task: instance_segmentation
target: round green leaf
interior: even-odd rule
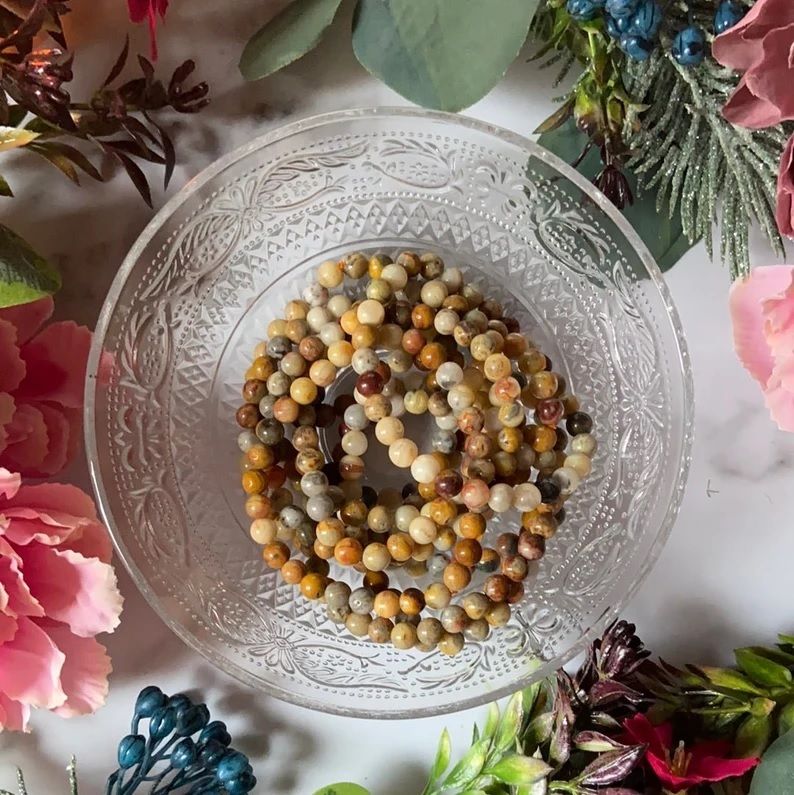
[[[242,75],[248,80],[255,80],[266,76],[293,62],[314,48],[319,42],[325,29],[330,25],[342,0],[294,0],[289,6],[264,26],[250,39],[243,52],[239,66]]]
[[[759,765],[754,772],[749,795],[790,795],[794,790],[794,731],[790,731],[774,742],[764,754]]]
[[[359,785],[352,783],[344,783],[344,782],[326,786],[315,792],[314,795],[370,795],[369,791]]]
[[[539,0],[497,0],[491,3],[480,0],[359,0],[353,24],[353,46],[356,57],[366,69],[404,97],[421,106],[450,111],[459,111],[480,99],[499,81],[522,47]]]
[[[0,308],[27,303],[53,293],[61,287],[60,276],[53,266],[35,252],[27,242],[6,227],[0,224]]]

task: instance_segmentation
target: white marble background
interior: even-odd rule
[[[758,391],[734,358],[726,305],[729,277],[719,263],[709,263],[701,243],[666,276],[688,337],[695,377],[696,437],[689,486],[674,532],[657,565],[629,607],[626,616],[638,623],[644,641],[670,660],[728,661],[732,646],[773,641],[776,630],[794,632],[794,437],[779,433],[767,417]],[[127,602],[120,629],[107,640],[115,666],[108,703],[97,715],[65,722],[48,714],[35,715],[31,735],[0,734],[0,787],[13,788],[15,765],[25,768],[31,795],[66,792],[64,767],[71,753],[77,754],[84,794],[101,791],[107,771],[115,766],[115,742],[124,734],[136,692],[152,681],[168,692],[184,690],[201,693],[216,716],[227,720],[239,747],[251,756],[263,793],[309,795],[322,784],[351,779],[370,787],[374,795],[407,795],[420,790],[441,729],[448,726],[457,750],[467,745],[471,723],[482,716],[483,709],[430,719],[393,723],[346,719],[310,712],[249,691],[194,654],[169,632],[120,569],[120,583]],[[166,27],[161,33],[162,73],[187,56],[198,60],[198,75],[211,81],[213,103],[202,115],[175,120],[179,161],[169,194],[223,153],[286,121],[327,110],[405,102],[368,75],[355,61],[348,42],[352,10],[349,3],[316,51],[269,80],[246,86],[235,69],[243,42],[274,10],[269,0],[173,0]],[[10,155],[0,162],[19,195],[0,206],[0,217],[60,265],[66,281],[57,303],[57,315],[93,325],[108,287],[124,255],[151,215],[121,175],[104,185],[75,189],[41,160]],[[126,28],[124,0],[75,0],[71,37],[78,52],[75,96],[89,90],[114,60]],[[470,115],[527,134],[552,110],[550,76],[520,58],[491,94],[468,111]],[[770,264],[773,256],[759,239],[753,246],[755,264]],[[82,464],[68,474],[79,483],[87,482]],[[145,32],[138,30],[133,41],[145,51]],[[155,201],[160,206],[167,197],[157,189]]]

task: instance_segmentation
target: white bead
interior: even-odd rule
[[[459,317],[457,313],[449,309],[440,309],[434,318],[434,328],[439,334],[448,336],[452,334],[455,327],[459,321]]]
[[[359,323],[370,326],[378,326],[382,324],[385,318],[385,309],[382,303],[373,299],[366,299],[359,304],[357,311],[357,319]]]
[[[350,405],[345,410],[343,416],[344,425],[353,430],[363,430],[369,423],[362,406],[358,405]]]
[[[580,478],[583,478],[590,474],[592,467],[591,459],[588,456],[581,453],[573,453],[565,458],[563,466],[568,467],[576,471]]]
[[[476,397],[474,390],[462,382],[461,384],[454,385],[448,393],[447,399],[450,406],[454,411],[459,411],[474,404]]]
[[[561,496],[566,497],[570,496],[577,488],[580,482],[580,477],[577,471],[568,466],[564,466],[555,470],[552,474],[551,479],[559,486]]]
[[[463,381],[464,374],[461,366],[455,362],[448,361],[441,364],[436,371],[436,380],[440,388],[444,390],[448,390]]]
[[[375,427],[375,435],[377,440],[382,444],[388,446],[404,436],[404,426],[402,421],[393,416],[389,416],[378,421]]]
[[[456,267],[451,268],[447,267],[441,275],[440,279],[447,287],[450,293],[457,293],[463,285],[463,278],[462,271]]]
[[[380,278],[388,282],[394,291],[401,290],[405,287],[408,282],[408,274],[403,266],[396,264],[388,264],[382,270]]]
[[[408,533],[414,541],[420,544],[427,544],[431,543],[436,539],[438,532],[435,522],[429,517],[420,515],[412,520],[409,526]]]
[[[420,515],[419,509],[412,505],[402,505],[396,509],[394,516],[395,527],[402,532],[407,532],[412,521]]]
[[[457,428],[457,419],[454,414],[450,413],[442,416],[435,416],[435,420],[437,427],[443,430],[453,430]]]
[[[595,452],[597,448],[597,440],[593,435],[588,433],[589,434],[579,434],[574,436],[571,441],[571,449],[572,453],[580,453],[591,457]]]
[[[368,447],[368,441],[366,435],[360,430],[350,430],[343,435],[341,441],[342,450],[349,455],[361,456],[365,453]]]
[[[329,297],[328,289],[318,282],[312,282],[304,288],[302,296],[305,301],[312,307],[324,306],[327,304]]]
[[[312,331],[317,332],[327,323],[333,320],[333,316],[329,310],[323,306],[315,306],[308,310],[306,317],[306,321]]]
[[[404,399],[402,395],[398,394],[394,394],[389,398],[392,408],[390,417],[399,417],[405,414]]]
[[[354,371],[359,375],[373,370],[377,367],[379,360],[376,352],[370,348],[360,348],[353,353],[351,363]]]
[[[344,278],[344,273],[339,267],[338,262],[329,260],[322,263],[317,270],[317,276],[318,280],[324,287],[329,288],[340,286]]]
[[[533,483],[525,483],[514,486],[513,491],[513,504],[515,508],[522,512],[533,511],[542,501],[542,497],[538,488]]]
[[[400,468],[409,468],[418,454],[418,449],[416,444],[411,440],[406,438],[402,438],[391,444],[388,449],[389,458],[394,465]]]
[[[358,404],[363,406],[366,403],[367,397],[363,395],[355,388],[353,390],[353,396],[355,400]]]
[[[417,456],[412,463],[410,468],[412,476],[416,482],[425,484],[430,483],[434,480],[439,473],[441,468],[437,459],[432,454],[423,454]]]
[[[436,308],[440,307],[448,295],[448,289],[445,283],[439,279],[435,279],[424,283],[421,288],[420,294],[422,302],[431,307]]]
[[[513,489],[510,485],[502,483],[498,483],[491,486],[488,504],[492,510],[498,513],[504,512],[508,510],[512,507],[513,497]]]
[[[344,340],[345,336],[344,332],[339,323],[332,321],[323,325],[319,332],[319,336],[324,345],[329,346],[333,343]]]
[[[330,297],[326,308],[332,313],[333,317],[337,318],[341,318],[343,314],[351,308],[352,302],[350,298],[343,294],[338,294]]]

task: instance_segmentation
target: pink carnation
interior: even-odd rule
[[[32,707],[43,707],[65,717],[93,712],[105,702],[111,665],[105,649],[93,636],[103,632],[111,632],[118,626],[122,600],[110,562],[111,547],[105,527],[99,522],[92,499],[75,486],[58,484],[21,485],[20,476],[0,467],[0,729],[25,730]]]
[[[755,268],[746,279],[735,282],[731,288],[730,307],[736,351],[743,365],[761,385],[770,414],[782,430],[794,432],[794,265],[781,265]]]
[[[74,456],[81,445],[83,393],[91,335],[90,330],[71,321],[54,323],[41,328],[53,312],[53,300],[48,297],[32,303],[0,310],[0,466],[28,477],[48,477],[60,471]]]

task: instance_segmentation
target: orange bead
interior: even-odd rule
[[[262,556],[264,561],[270,568],[279,569],[289,560],[290,555],[290,551],[286,544],[280,541],[274,541],[265,545],[262,550]]]
[[[424,370],[435,370],[446,361],[446,352],[444,346],[436,342],[432,342],[423,346],[416,357],[415,362],[417,366]]]
[[[269,490],[275,490],[282,487],[286,480],[286,472],[281,466],[274,466],[268,470],[267,474],[268,480],[267,485]]]
[[[430,518],[438,525],[450,525],[457,515],[457,505],[451,500],[440,498],[435,498],[429,505]]]
[[[257,469],[266,469],[272,466],[275,462],[275,455],[272,449],[268,446],[260,444],[256,444],[249,449],[246,455],[253,467]]]
[[[275,402],[273,406],[273,414],[275,419],[282,423],[293,423],[297,419],[300,408],[299,404],[289,396],[281,396]]]
[[[248,517],[252,519],[265,518],[269,517],[271,512],[271,507],[269,499],[264,495],[258,494],[249,496],[245,503],[245,510]]]
[[[254,360],[248,372],[251,373],[250,377],[259,380],[266,381],[268,377],[274,373],[276,368],[273,361],[269,357],[261,356]]]
[[[486,519],[480,514],[472,513],[468,512],[461,515],[458,523],[457,530],[458,534],[464,538],[479,540],[484,535],[486,527]]]
[[[243,473],[241,480],[243,489],[248,495],[259,494],[264,491],[266,484],[265,476],[258,470],[250,470]]]
[[[404,332],[402,339],[402,348],[408,353],[413,356],[417,355],[422,350],[426,343],[425,337],[418,329],[409,329]]]
[[[329,560],[335,556],[335,546],[325,544],[318,540],[320,539],[315,539],[313,545],[314,554],[318,557],[325,560]]]
[[[339,541],[334,548],[334,557],[341,565],[348,566],[353,566],[361,561],[363,550],[361,543],[354,538],[346,537]]]
[[[547,426],[542,426],[532,425],[526,427],[524,431],[524,438],[532,447],[538,453],[548,452],[553,449],[557,441],[557,435],[554,428]]]
[[[300,580],[300,587],[302,595],[308,599],[315,600],[321,598],[326,588],[327,578],[321,574],[312,572],[307,574]]]
[[[387,540],[387,547],[393,559],[398,562],[403,562],[408,560],[413,555],[414,543],[410,536],[406,533],[392,533]]]
[[[474,566],[482,559],[482,548],[479,542],[473,539],[463,538],[457,541],[453,550],[453,554],[455,561],[469,568]]]
[[[435,311],[430,307],[425,304],[419,303],[414,306],[411,313],[411,320],[414,328],[422,330],[432,328],[435,315]]]
[[[414,588],[408,588],[403,592],[399,598],[399,606],[401,611],[407,615],[417,615],[421,612],[425,605],[424,596],[421,590]]]
[[[280,570],[283,580],[289,584],[299,584],[307,572],[305,565],[301,560],[293,559],[285,562]]]
[[[471,573],[468,568],[458,562],[454,562],[447,565],[444,570],[442,575],[444,584],[453,594],[468,586],[471,580]]]
[[[383,618],[392,618],[396,616],[400,613],[400,594],[396,591],[392,589],[388,589],[376,594],[373,608],[376,615]]]

